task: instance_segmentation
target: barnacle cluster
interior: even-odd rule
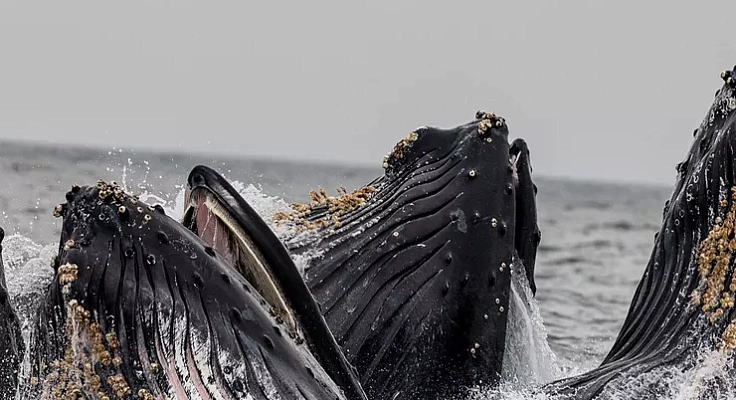
[[[725,218],[717,217],[714,225],[704,240],[700,243],[698,251],[698,273],[705,286],[702,296],[699,291],[694,292],[692,296],[694,302],[699,305],[711,324],[715,323],[727,310],[734,307],[734,292],[736,292],[736,274],[726,286],[726,280],[733,251],[736,250],[736,239],[733,234],[736,226],[736,210],[733,206],[736,202],[736,187],[732,187],[731,192],[732,205],[726,214]],[[723,198],[719,204],[722,209],[728,207],[728,201]]]
[[[70,400],[84,398],[85,394],[95,393],[96,398],[109,400],[127,398],[134,395],[130,386],[120,369],[123,363],[122,358],[117,354],[121,346],[116,334],[112,332],[105,333],[102,327],[94,318],[91,312],[75,299],[65,301],[66,319],[64,327],[65,332],[63,354],[49,363],[39,364],[38,376],[31,377],[30,384],[33,388],[40,385],[41,398]],[[66,298],[70,291],[70,286],[77,280],[79,268],[74,264],[67,263],[59,266],[57,280]],[[154,396],[146,389],[140,389],[137,394],[141,399],[152,400]],[[151,372],[156,373],[159,369],[157,364],[151,364]],[[102,371],[107,377],[103,382]]]
[[[128,200],[134,205],[137,203],[137,198],[128,195],[124,191],[115,181],[108,183],[103,180],[98,180],[97,185],[99,199],[105,200],[109,198],[113,198],[122,203]],[[74,188],[71,190],[74,191]]]
[[[704,312],[710,324],[715,324],[717,320],[734,307],[736,296],[736,273],[732,273],[727,283],[727,278],[733,254],[736,249],[736,240],[734,229],[736,225],[736,187],[731,187],[731,206],[723,219],[717,216],[714,226],[700,244],[698,250],[698,272],[702,282],[701,288],[693,292],[692,297],[693,302]],[[722,351],[728,352],[736,348],[736,318],[729,323],[722,334],[718,347]],[[728,199],[722,199],[719,205],[721,209],[726,209],[729,204]]]
[[[736,320],[730,323],[726,328],[723,333],[719,345],[719,350],[726,353],[732,351],[736,346]]]
[[[399,141],[388,155],[384,156],[382,166],[384,169],[388,169],[390,161],[395,160],[399,160],[404,157],[404,153],[411,145],[414,142],[419,138],[419,134],[415,131],[414,131]]]
[[[140,221],[141,227],[152,220],[152,216],[142,207],[138,205],[139,203],[138,197],[128,194],[114,181],[108,183],[103,180],[98,180],[96,187],[97,189],[97,195],[101,202],[104,202],[118,207],[117,208],[118,215],[122,221],[127,221],[133,225],[137,222],[131,219],[131,212],[136,211],[143,216]],[[53,211],[53,215],[58,218],[64,216],[69,206],[67,203],[56,205]],[[81,187],[75,184],[66,195],[67,200],[71,202],[76,194],[80,191]],[[68,251],[76,246],[75,241],[71,239],[65,243],[64,250]],[[148,211],[156,211],[158,206],[147,206]],[[123,204],[126,204],[133,207],[127,207]]]
[[[65,399],[74,399],[83,398],[82,393],[95,393],[97,398],[104,399],[125,398],[132,394],[132,390],[125,378],[118,369],[122,364],[121,358],[113,355],[119,348],[119,341],[114,333],[104,334],[100,325],[92,320],[91,313],[75,300],[70,300],[67,304],[67,318],[65,327],[67,340],[66,348],[62,357],[53,361],[48,365],[41,365],[42,384],[42,398]],[[143,399],[153,399],[149,391],[145,389],[141,389],[138,394]],[[106,369],[109,373],[104,383],[98,373],[99,369]],[[38,385],[39,377],[35,377],[31,379],[31,385]]]
[[[274,221],[277,223],[288,221],[295,223],[298,230],[307,230],[325,228],[331,224],[335,227],[341,227],[340,217],[346,213],[354,210],[364,204],[370,197],[375,190],[373,186],[364,186],[350,193],[343,187],[339,188],[337,197],[329,196],[322,187],[316,191],[312,190],[310,193],[311,203],[293,203],[290,205],[294,212],[279,212],[274,215]],[[319,218],[310,220],[308,217],[318,210],[326,212]]]
[[[734,79],[734,71],[728,70],[721,72],[721,77],[728,86],[732,88],[736,88],[736,79]]]
[[[485,137],[486,142],[492,142],[492,139],[490,135],[486,137],[486,132],[494,127],[502,127],[505,123],[505,118],[498,116],[493,112],[487,112],[483,110],[476,112],[476,119],[479,119],[478,126],[478,132],[481,137]]]
[[[58,270],[58,280],[60,285],[65,285],[76,281],[78,273],[78,266],[74,264],[67,264],[60,266]]]

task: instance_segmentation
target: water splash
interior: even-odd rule
[[[58,244],[41,245],[24,236],[18,234],[14,234],[7,237],[3,242],[3,258],[10,301],[15,309],[21,324],[23,337],[27,344],[32,325],[46,289],[53,278],[54,271],[50,265],[53,257],[58,251]]]
[[[670,397],[674,400],[687,400],[703,398],[704,392],[714,399],[736,399],[736,381],[732,364],[727,356],[715,350],[702,351],[699,360],[695,367],[681,375],[685,375],[679,381],[682,383],[673,387],[671,392],[674,394]],[[716,391],[710,390],[715,384],[718,387]],[[673,368],[674,375],[680,372]]]
[[[273,216],[280,212],[288,213],[294,211],[287,202],[280,197],[267,194],[260,185],[250,184],[245,184],[240,181],[227,179],[233,187],[253,208],[264,220],[279,239],[292,238],[301,233],[296,233],[296,226],[287,224],[276,225],[273,221]],[[138,196],[140,200],[152,205],[161,205],[166,213],[174,219],[180,219],[184,212],[185,206],[185,188],[182,184],[178,189],[178,194],[172,198],[157,192],[146,189]],[[310,261],[322,253],[316,251],[311,251],[296,255],[292,255],[293,260],[302,274],[306,271]]]
[[[519,387],[526,387],[552,381],[562,377],[562,372],[557,363],[557,358],[549,346],[547,339],[547,332],[536,300],[531,292],[522,261],[518,257],[514,256],[512,267],[511,287],[506,341],[503,364],[502,379]]]

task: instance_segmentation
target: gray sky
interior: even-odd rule
[[[384,154],[413,128],[423,125],[450,127],[470,120],[477,109],[493,110],[506,118],[513,136],[528,140],[535,174],[673,183],[674,165],[684,157],[696,128],[721,84],[719,72],[736,64],[736,36],[730,21],[736,13],[736,2],[606,1],[527,2],[457,1],[248,1],[42,2],[3,0],[0,4],[0,138],[8,138],[208,152],[379,165]]]

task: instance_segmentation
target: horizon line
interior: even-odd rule
[[[90,151],[107,152],[120,149],[137,153],[156,155],[164,155],[198,157],[210,157],[231,160],[309,165],[329,167],[343,167],[361,169],[370,169],[381,170],[380,164],[357,161],[353,163],[341,161],[318,160],[309,158],[278,158],[274,156],[248,154],[238,155],[230,152],[210,151],[194,152],[181,149],[167,148],[156,148],[111,146],[95,143],[82,144],[51,141],[40,139],[18,139],[0,138],[0,146],[7,144],[25,147],[40,147],[48,149],[57,148],[72,149],[82,149]],[[674,186],[674,176],[670,183],[652,180],[630,180],[596,176],[577,176],[557,174],[536,173],[536,178],[544,180],[559,180],[580,183],[645,186],[666,188]]]

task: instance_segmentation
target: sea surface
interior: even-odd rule
[[[664,202],[671,193],[671,187],[585,182],[547,178],[534,175],[539,188],[537,200],[542,240],[536,264],[537,302],[549,345],[564,376],[592,368],[602,360],[622,325],[637,284],[643,273],[652,248],[654,234],[659,228]],[[260,195],[274,196],[287,201],[308,201],[309,190],[321,187],[332,193],[341,186],[351,190],[363,185],[381,174],[380,159],[374,168],[366,168],[298,163],[286,160],[272,161],[144,152],[112,148],[103,150],[0,142],[0,224],[8,235],[17,234],[43,248],[58,244],[60,221],[52,217],[53,206],[64,201],[64,195],[74,183],[92,185],[99,179],[115,180],[135,194],[143,194],[171,204],[181,201],[182,189],[190,169],[197,164],[206,164],[218,170],[231,180],[239,182]],[[39,264],[38,268],[48,268],[48,264]]]

